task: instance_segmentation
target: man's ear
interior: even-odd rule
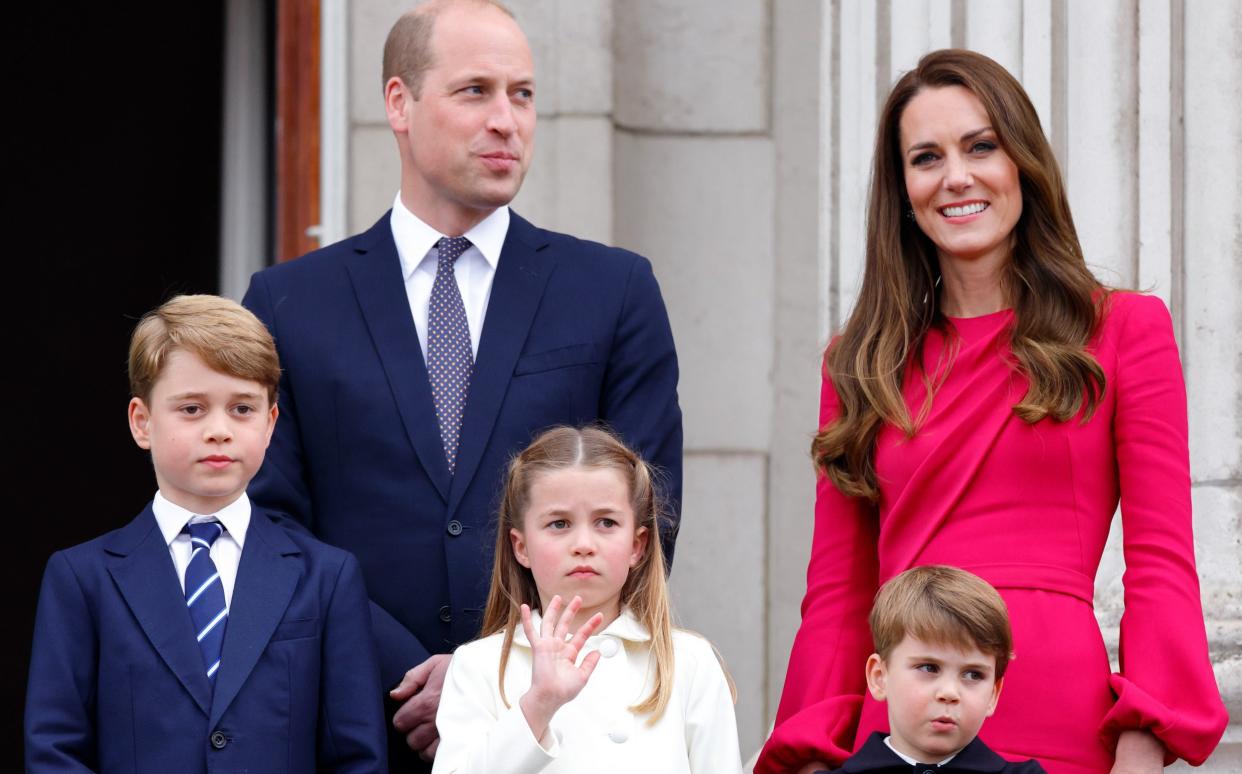
[[[407,111],[413,101],[408,89],[400,77],[392,76],[385,85],[384,93],[386,112],[389,123],[393,131],[403,134],[407,131],[409,119]]]
[[[509,533],[511,545],[516,559],[523,567],[530,568],[531,564],[523,536],[521,532],[515,528],[511,528]]]
[[[128,406],[128,421],[132,436],[139,447],[145,449],[150,450],[150,414],[143,400],[137,397],[133,397]]]
[[[878,653],[872,653],[866,662],[865,671],[867,684],[871,697],[877,701],[885,701],[886,695],[887,666]]]

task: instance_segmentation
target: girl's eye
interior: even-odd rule
[[[568,527],[568,521],[564,519],[558,519],[552,521],[548,523],[548,527],[553,529],[558,530],[564,529]]]
[[[611,528],[617,526],[617,522],[610,518],[605,518],[598,519],[599,526],[606,528]]]

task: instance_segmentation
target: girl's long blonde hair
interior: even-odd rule
[[[666,579],[665,562],[660,539],[661,503],[650,466],[608,431],[597,427],[574,428],[562,426],[545,431],[510,461],[499,511],[492,578],[480,635],[484,637],[504,632],[499,667],[499,684],[502,701],[509,706],[504,687],[507,664],[516,628],[520,625],[520,606],[525,603],[533,610],[540,610],[540,596],[531,571],[517,562],[510,544],[510,529],[523,530],[532,485],[538,476],[554,471],[575,468],[612,469],[621,474],[631,494],[636,529],[647,528],[647,547],[638,563],[630,570],[619,599],[650,633],[654,668],[652,692],[644,701],[628,709],[637,713],[651,713],[647,723],[654,723],[662,714],[671,696],[674,662],[671,616]]]

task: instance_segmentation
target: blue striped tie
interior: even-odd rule
[[[207,677],[213,682],[219,667],[228,613],[221,581],[215,564],[210,557],[210,548],[223,531],[223,527],[217,520],[186,524],[185,531],[191,535],[192,554],[185,572],[185,593],[187,605],[204,662]]]

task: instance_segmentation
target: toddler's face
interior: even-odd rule
[[[546,609],[553,596],[558,594],[567,602],[577,595],[584,601],[578,617],[583,622],[596,612],[603,613],[605,626],[617,617],[620,607],[620,594],[629,572],[642,557],[648,537],[646,528],[637,528],[628,486],[622,474],[614,469],[577,467],[540,474],[532,483],[523,529],[509,531],[516,560],[531,570],[539,591],[542,609]]]
[[[930,643],[908,636],[889,655],[887,662],[874,653],[867,662],[867,679],[870,692],[875,699],[887,702],[892,746],[896,749],[925,763],[935,763],[958,751],[974,739],[983,723],[995,710],[1001,687],[995,678],[995,658],[972,647],[966,650],[950,645]]]

